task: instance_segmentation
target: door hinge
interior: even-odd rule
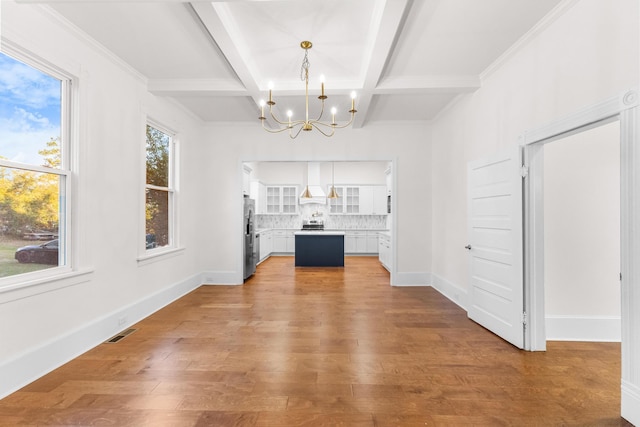
[[[527,326],[527,319],[528,321],[527,315],[526,311],[525,313],[524,311],[522,314],[522,321],[523,325]]]
[[[521,170],[521,174],[522,178],[526,178],[527,177],[529,172],[529,168],[525,165],[522,165]]]

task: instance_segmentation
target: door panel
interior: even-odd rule
[[[522,203],[521,154],[518,146],[506,152],[468,164],[468,209],[470,292],[468,316],[473,320],[519,348],[524,348],[524,327],[522,319],[523,308]]]

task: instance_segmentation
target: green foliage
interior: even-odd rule
[[[9,234],[18,235],[35,230],[57,231],[59,216],[59,191],[60,179],[57,174],[40,173],[18,169],[4,167],[0,167],[0,231]],[[43,156],[44,167],[59,168],[61,162],[59,142],[59,138],[52,138],[46,144],[46,148],[38,152]]]
[[[150,126],[147,126],[146,133],[146,183],[152,185],[159,187],[168,187],[169,183],[169,152],[170,136],[161,131]],[[146,233],[154,235],[158,245],[161,246],[168,244],[168,218],[169,212],[167,191],[152,189],[147,189],[146,194],[146,207],[145,211],[146,225]]]
[[[170,137],[161,131],[150,126],[147,126],[146,135],[146,183],[161,187],[168,187],[169,156],[169,147]]]

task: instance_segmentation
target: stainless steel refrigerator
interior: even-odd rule
[[[243,258],[244,262],[243,277],[245,280],[256,272],[256,265],[257,261],[254,247],[255,243],[254,215],[255,213],[255,201],[245,196],[244,201],[244,217],[243,222],[244,244],[244,254]]]

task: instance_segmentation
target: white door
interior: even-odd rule
[[[523,348],[524,343],[523,288],[522,188],[521,161],[521,152],[518,146],[506,152],[468,164],[468,217],[470,292],[468,317],[519,348]]]

